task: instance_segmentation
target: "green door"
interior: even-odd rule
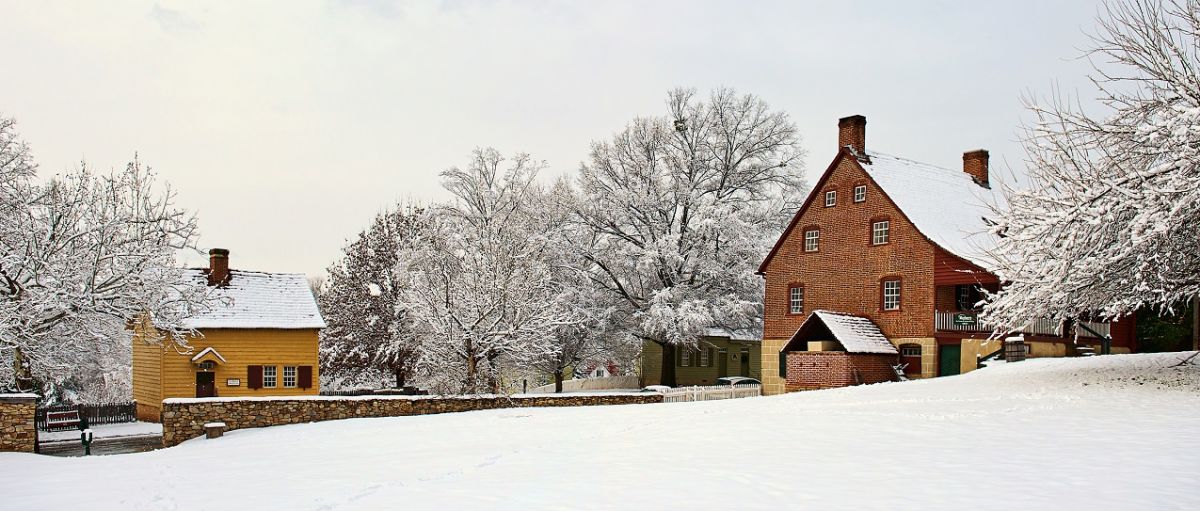
[[[938,348],[939,370],[938,375],[943,376],[955,375],[960,374],[961,370],[960,364],[961,356],[961,347],[958,345],[940,345]]]

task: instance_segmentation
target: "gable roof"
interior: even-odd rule
[[[996,268],[987,252],[995,247],[995,238],[988,232],[989,226],[985,219],[993,214],[989,205],[998,205],[1002,197],[991,189],[980,186],[966,173],[868,150],[868,159],[855,159],[861,167],[927,239],[952,254],[985,269]]]
[[[210,346],[201,351],[191,358],[192,363],[196,363],[202,361],[207,356],[211,355],[217,359],[222,365],[228,361],[214,348]]]
[[[784,348],[785,351],[790,351],[791,346],[800,336],[815,327],[817,323],[822,324],[838,342],[842,344],[847,352],[856,353],[898,354],[896,347],[888,341],[879,329],[870,319],[826,310],[817,310],[812,312],[802,325],[798,328]]]
[[[183,321],[183,327],[196,329],[213,328],[224,328],[307,329],[322,328],[326,326],[304,274],[292,273],[271,273],[236,270],[229,270],[230,278],[227,286],[210,288],[210,292],[216,300],[208,307]],[[186,278],[207,282],[207,275],[201,269],[190,269],[183,272]]]
[[[985,218],[992,214],[988,204],[999,205],[1002,197],[990,189],[980,186],[966,173],[868,150],[865,158],[857,157],[847,148],[842,148],[814,186],[806,199],[759,267],[757,273],[763,275],[769,263],[780,249],[805,212],[820,192],[829,177],[843,159],[848,157],[858,165],[907,219],[930,241],[953,255],[987,270],[996,266],[986,252],[995,246],[995,239],[987,231],[989,226]]]

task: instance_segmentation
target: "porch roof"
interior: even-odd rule
[[[800,342],[806,342],[815,334],[822,334],[826,331],[850,353],[898,354],[898,350],[882,333],[870,319],[826,310],[816,310],[804,321],[781,351],[801,351],[798,346]]]
[[[191,358],[191,361],[195,364],[208,360],[224,365],[226,360],[214,347],[207,347]]]

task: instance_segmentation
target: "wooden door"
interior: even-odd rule
[[[945,376],[960,374],[961,370],[960,364],[961,354],[961,347],[958,345],[942,345],[938,347],[939,371],[938,376]]]
[[[717,354],[718,360],[718,377],[722,377],[729,376],[728,371],[728,352],[724,349],[720,349]]]
[[[207,372],[196,372],[196,397],[216,397],[215,384],[215,373]]]
[[[751,376],[750,371],[750,351],[746,348],[742,348],[740,355],[740,371],[739,376],[744,376],[748,377]]]

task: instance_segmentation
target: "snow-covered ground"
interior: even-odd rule
[[[690,403],[580,408],[509,409],[416,417],[350,420],[235,431],[218,440],[195,439],[174,448],[139,454],[69,459],[10,453],[0,454],[0,495],[5,509],[709,509],[1088,509],[1200,509],[1200,451],[1193,440],[1200,424],[1200,357],[1181,367],[1171,367],[1189,354],[1160,354],[1034,360],[985,369],[964,376],[760,398]]]
[[[157,423],[137,422],[130,423],[107,424],[91,426],[94,439],[149,435],[162,435],[162,425]],[[69,431],[39,432],[38,441],[80,441],[80,430],[67,430]]]

